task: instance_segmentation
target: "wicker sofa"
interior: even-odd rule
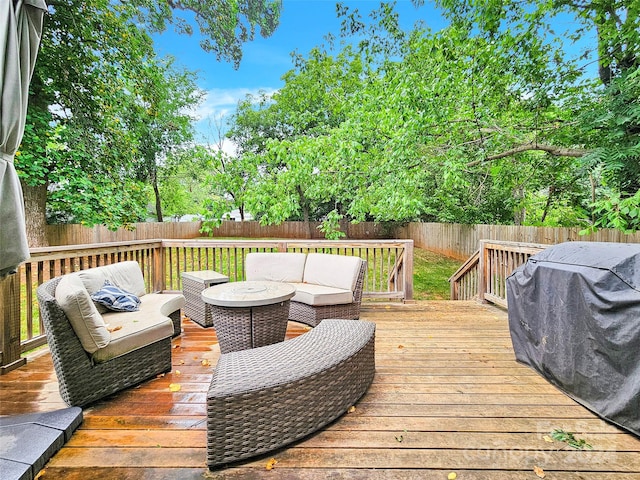
[[[184,304],[184,297],[180,294],[146,293],[144,280],[138,262],[131,261],[93,268],[49,280],[38,287],[37,296],[62,398],[69,406],[84,406],[106,396],[139,383],[171,369],[171,338],[180,332],[180,311]],[[139,300],[138,311],[113,312],[95,305],[91,296],[105,285],[105,280],[135,295]]]
[[[245,280],[265,280],[292,283],[296,288],[296,293],[290,302],[289,319],[315,327],[324,319],[332,318],[347,319],[359,319],[360,313],[363,287],[367,266],[366,262],[359,257],[316,253],[252,252],[248,254],[245,261]]]
[[[258,348],[222,354],[215,369],[207,397],[207,463],[210,469],[269,452],[307,436],[341,416],[368,390],[375,373],[375,324],[371,322],[328,319],[322,322],[314,329],[293,339]]]

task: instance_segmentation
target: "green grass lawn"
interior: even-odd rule
[[[444,256],[424,249],[414,248],[414,300],[446,300],[450,299],[450,287],[448,279],[463,263],[463,261]]]

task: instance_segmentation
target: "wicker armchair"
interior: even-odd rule
[[[171,338],[166,338],[128,353],[97,364],[84,349],[64,312],[55,298],[55,291],[61,277],[57,277],[42,284],[37,290],[40,312],[45,328],[48,342],[59,384],[60,393],[64,401],[71,406],[83,406],[160,374],[171,370]],[[170,316],[174,320],[175,315],[181,315],[179,310]]]
[[[322,320],[331,318],[348,319],[358,320],[360,316],[361,305],[364,280],[367,269],[367,261],[362,262],[353,293],[353,302],[348,304],[338,304],[332,305],[314,306],[292,300],[290,304],[289,316],[289,320],[300,322],[313,327],[317,326]]]

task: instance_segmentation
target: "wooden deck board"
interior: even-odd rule
[[[376,321],[376,375],[372,386],[353,411],[307,439],[263,457],[209,473],[206,467],[206,394],[219,351],[213,329],[203,329],[186,319],[182,336],[174,340],[172,372],[94,404],[84,411],[84,422],[63,449],[54,456],[38,478],[42,479],[214,479],[267,478],[312,480],[329,478],[352,479],[444,479],[450,471],[458,473],[458,479],[495,480],[536,477],[533,466],[543,467],[548,479],[579,480],[636,480],[640,474],[640,439],[602,420],[557,390],[534,372],[514,360],[505,312],[471,302],[421,302],[411,305],[368,304],[363,310],[361,318]],[[45,411],[66,407],[60,399],[50,357],[46,352],[15,371],[0,377],[0,415]],[[576,451],[559,442],[548,443],[544,437],[555,428],[571,431],[591,444],[594,450]],[[304,333],[308,329],[290,322],[288,338]],[[265,470],[265,464],[269,457],[278,459],[274,472]],[[178,392],[168,391],[171,383],[181,385]]]

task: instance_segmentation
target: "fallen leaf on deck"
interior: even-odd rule
[[[182,365],[186,364],[185,363],[185,361],[184,360],[180,360],[179,364]]]
[[[547,435],[544,435],[543,437],[544,441],[549,442],[547,443],[552,443],[555,441],[552,438]]]
[[[106,329],[110,332],[114,332],[119,330],[123,328],[122,325],[118,325],[120,326],[110,327],[109,327]]]
[[[401,436],[395,436],[396,441],[400,443],[403,441],[403,435],[399,435]]]
[[[538,477],[541,478],[545,478],[546,476],[546,474],[542,468],[537,466],[534,466],[533,470]]]
[[[181,375],[181,371],[180,370],[176,370],[175,373],[177,375]]]
[[[565,431],[561,429],[556,429],[551,432],[551,437],[555,440],[559,441],[564,442],[572,448],[580,450],[589,449],[593,449],[593,447],[583,439],[579,439],[575,437],[573,433]]]
[[[177,392],[181,390],[181,385],[179,384],[175,384],[171,383],[173,384],[169,384],[169,390],[172,392]]]
[[[349,406],[348,413],[352,413],[356,411],[356,407],[355,406],[351,406],[350,408]]]
[[[456,480],[457,478],[457,474],[454,472],[450,472],[448,475],[448,480]]]
[[[208,359],[202,359],[201,363],[203,367],[204,366],[209,366],[210,364],[210,363]]]
[[[404,349],[404,346],[403,345],[399,345],[398,348],[399,349]]]
[[[265,465],[266,470],[272,470],[274,467],[278,462],[275,458],[272,458],[266,463],[266,467]]]

